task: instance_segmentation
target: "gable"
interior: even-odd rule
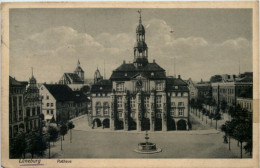
[[[148,78],[142,74],[140,73],[137,74],[132,77],[132,79],[141,80],[147,80]]]

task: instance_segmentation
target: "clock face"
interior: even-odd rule
[[[136,82],[136,86],[139,88],[141,88],[143,83],[141,82],[143,81],[139,80]]]

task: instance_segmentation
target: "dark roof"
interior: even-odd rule
[[[92,85],[91,89],[91,93],[104,92],[112,92],[112,81],[110,80],[102,80]]]
[[[89,100],[85,94],[84,95],[82,91],[73,91],[74,97],[74,101],[77,102],[84,102],[89,101]]]
[[[57,101],[73,101],[74,95],[72,89],[66,85],[60,84],[44,84],[44,85],[49,91]]]
[[[79,76],[77,75],[79,74],[71,73],[64,73],[64,74],[67,79],[68,80],[72,82],[72,83],[83,82]]]
[[[187,92],[189,91],[187,83],[183,80],[179,78],[177,78],[167,77],[166,82],[166,87],[167,91],[176,91],[183,92]]]
[[[237,82],[244,82],[248,83],[253,82],[253,76],[246,76],[236,81]]]
[[[112,80],[129,80],[135,76],[139,74],[150,79],[164,79],[166,78],[165,71],[164,69],[160,67],[157,63],[153,62],[154,63],[149,63],[143,67],[139,68],[136,68],[133,63],[129,63],[129,64],[124,63],[116,69],[113,72],[110,78]],[[153,72],[153,76],[152,74]]]
[[[14,78],[10,76],[9,77],[9,84],[10,86],[23,87],[27,85],[28,83],[29,82],[22,81],[18,81]]]

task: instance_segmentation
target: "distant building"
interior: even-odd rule
[[[36,80],[33,75],[32,76],[29,80],[29,85],[24,95],[24,101],[25,115],[25,119],[26,131],[30,131],[39,130],[40,127],[41,129],[41,120],[40,115],[42,110],[41,108],[42,104],[40,94],[39,96],[39,91]]]
[[[188,85],[190,95],[190,99],[195,99],[195,100],[199,98],[203,98],[204,99],[206,98],[211,99],[212,95],[212,90],[210,82],[204,82],[202,79],[201,81],[197,83],[192,81],[192,79],[190,78],[186,81],[185,81]]]
[[[94,84],[98,83],[99,81],[103,80],[103,76],[101,76],[101,74],[98,68],[97,69],[95,72],[94,77]]]
[[[239,104],[241,108],[248,110],[248,112],[252,114],[253,110],[253,102],[252,98],[248,98],[238,97],[237,100],[237,104]]]
[[[222,82],[212,83],[212,94],[213,98],[218,104],[218,106],[221,102],[222,101],[226,101],[228,106],[232,106],[236,104],[237,104],[237,98],[243,96],[241,97],[246,97],[243,95],[248,94],[252,94],[253,84],[253,77],[250,75],[243,75],[238,78],[235,78],[231,81],[227,81],[223,80]]]
[[[209,82],[204,82],[202,79],[201,82],[195,84],[196,87],[198,91],[198,97],[201,98],[211,99],[212,97],[212,90],[211,83]]]
[[[18,81],[14,78],[10,76],[9,77],[9,134],[10,138],[13,138],[18,132],[21,129],[25,131],[24,118],[24,94],[26,90],[26,85],[29,83],[25,82],[22,82]]]
[[[188,85],[190,95],[190,99],[197,99],[198,97],[198,90],[195,83],[193,82],[191,78],[189,78],[186,82]]]
[[[75,73],[64,73],[60,80],[59,79],[59,84],[84,84],[84,72],[82,68],[80,67],[80,63],[79,60],[76,68],[74,72]]]
[[[60,121],[69,120],[73,118],[83,114],[87,114],[87,106],[88,100],[86,96],[82,93],[79,91],[72,91],[72,89],[66,85],[60,84],[45,84],[41,86],[40,90],[40,94],[42,97],[42,112],[44,115],[44,119],[48,122],[54,117],[55,121],[60,122]]]
[[[155,61],[151,62],[148,61],[148,48],[145,42],[145,30],[140,16],[139,24],[136,29],[136,43],[134,47],[134,59],[133,63],[125,63],[125,62],[112,72],[112,74],[109,80],[103,80],[101,74],[96,71],[94,81],[91,90],[92,108],[89,120],[93,127],[100,126],[107,127],[113,130],[116,129],[133,130],[142,131],[140,130],[160,131],[177,130],[175,129],[185,130],[189,130],[189,90],[187,84],[182,80],[180,76],[178,78],[168,77],[167,78],[165,70],[158,65]]]

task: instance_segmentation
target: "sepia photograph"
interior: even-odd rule
[[[8,9],[8,43],[2,45],[8,44],[8,62],[6,95],[6,121],[5,129],[9,131],[6,137],[8,160],[18,160],[19,166],[44,166],[40,159],[54,160],[58,163],[69,164],[75,159],[145,159],[203,159],[253,160],[253,155],[258,157],[258,151],[254,150],[258,145],[258,133],[253,134],[254,116],[259,114],[254,102],[254,96],[257,92],[255,84],[258,71],[254,70],[254,50],[254,28],[253,8],[184,8],[170,7],[158,8],[138,6],[134,8],[125,7],[47,8],[27,7],[12,8]]]

